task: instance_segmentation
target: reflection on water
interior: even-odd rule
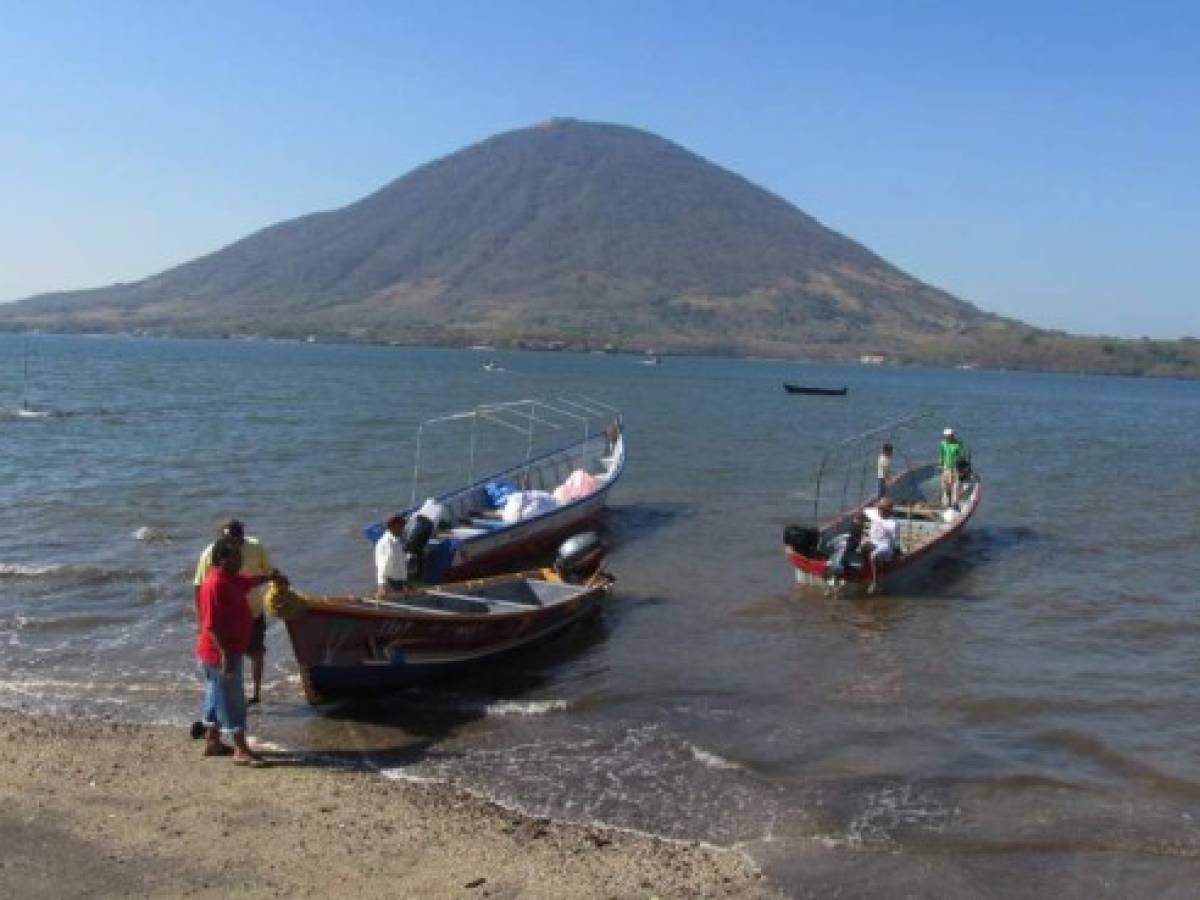
[[[583,392],[624,408],[630,461],[606,527],[618,582],[606,614],[520,657],[451,684],[312,710],[302,700],[282,628],[270,630],[266,702],[251,724],[264,739],[406,777],[445,778],[530,812],[743,846],[798,896],[836,883],[847,896],[1160,896],[1175,890],[1200,854],[1200,725],[1194,715],[1200,524],[1194,507],[1200,482],[1186,455],[1161,450],[1194,444],[1200,413],[1192,383],[684,358],[651,370],[620,356],[497,354],[506,377],[489,376],[466,351],[37,337],[40,405],[71,414],[33,421],[0,415],[0,703],[12,706],[183,724],[193,719],[198,690],[190,659],[193,558],[222,519],[239,514],[301,589],[331,593],[368,587],[373,573],[361,527],[407,501],[417,422],[482,402]],[[826,444],[920,406],[932,406],[968,440],[988,490],[980,513],[922,586],[904,593],[850,599],[795,587],[780,548],[781,530],[812,495],[811,475]],[[844,403],[801,404],[778,389],[801,368],[807,378],[851,385]],[[1,363],[20,354],[19,340],[0,336],[0,409],[19,407],[19,384]],[[932,455],[941,426],[907,453]]]

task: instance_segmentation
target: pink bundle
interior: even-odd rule
[[[596,481],[585,469],[576,469],[570,475],[554,492],[554,498],[560,505],[588,496],[596,490]]]

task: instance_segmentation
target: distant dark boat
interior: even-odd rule
[[[845,396],[847,393],[847,387],[835,388],[828,388],[804,386],[788,383],[784,383],[784,387],[787,393],[792,394],[837,396]]]

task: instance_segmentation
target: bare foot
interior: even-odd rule
[[[261,697],[256,694],[247,699],[247,705],[255,705],[261,703]]]
[[[235,754],[234,748],[220,741],[208,741],[202,754],[207,757],[212,756],[227,756]]]

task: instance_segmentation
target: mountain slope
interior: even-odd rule
[[[0,318],[49,327],[143,328],[187,333],[320,331],[391,339],[462,340],[549,339],[653,342],[656,346],[730,349],[871,341],[920,341],[992,319],[971,306],[914,279],[770,193],[661,138],[627,127],[556,120],[497,136],[422,167],[347,207],[276,224],[220,250],[137,283],[36,297],[4,310]]]

